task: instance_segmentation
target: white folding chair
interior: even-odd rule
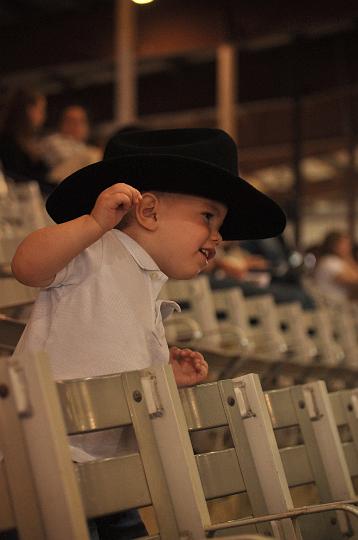
[[[280,539],[301,539],[299,529],[288,516],[277,521],[270,519],[260,524],[260,519],[266,514],[281,514],[294,509],[288,488],[278,450],[262,393],[261,397],[255,390],[251,393],[244,382],[248,376],[244,376],[234,380],[225,380],[180,390],[180,395],[195,454],[196,461],[205,495],[211,509],[210,523],[205,526],[206,531],[216,531],[225,530],[229,525],[237,535],[242,528],[254,527],[262,534]],[[214,450],[212,439],[209,435],[212,430],[224,433],[222,442]],[[220,515],[227,518],[220,523],[215,523]],[[252,411],[260,409],[260,416]],[[209,433],[203,441],[202,433]],[[266,414],[266,422],[261,421]],[[259,385],[257,376],[255,382]],[[227,506],[225,515],[225,502]]]
[[[335,367],[340,365],[344,358],[344,353],[342,348],[333,337],[333,331],[330,317],[326,308],[321,307],[311,310],[305,310],[303,313],[304,321],[306,332],[310,335],[316,346],[318,355],[316,364],[320,366]]]
[[[318,352],[315,344],[308,334],[306,330],[304,319],[304,312],[299,302],[291,302],[279,304],[276,307],[281,328],[285,338],[288,348],[288,353],[290,361],[303,366],[309,365],[314,362]]]
[[[0,509],[0,531],[17,530],[20,540],[59,540],[65,538],[72,540],[84,540],[89,539],[80,495],[73,465],[71,461],[69,448],[55,386],[46,359],[42,354],[22,362],[13,358],[0,358],[0,451],[3,457],[0,461],[1,500]]]
[[[306,504],[329,503],[336,501],[357,501],[350,474],[338,433],[326,387],[322,380],[311,383],[265,392],[267,404],[273,426],[281,448],[280,452],[289,485],[298,504]],[[350,513],[324,514],[319,519],[307,518],[302,519],[303,538],[315,540],[330,538],[330,540],[358,536],[358,521]]]
[[[328,393],[334,417],[340,436],[341,442],[354,488],[358,498],[358,389],[355,388]]]
[[[328,302],[327,309],[330,316],[333,329],[333,336],[342,348],[345,356],[344,357],[343,364],[356,370],[358,370],[358,340],[355,326],[355,322],[348,302]]]
[[[283,360],[287,356],[288,347],[281,330],[277,309],[273,297],[267,294],[246,298],[246,306],[249,322],[250,334],[256,346],[256,353],[266,358]]]

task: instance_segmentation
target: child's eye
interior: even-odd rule
[[[214,216],[215,215],[209,212],[205,212],[202,214],[207,221],[210,221]]]

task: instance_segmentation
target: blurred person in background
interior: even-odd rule
[[[65,107],[62,111],[59,118],[57,131],[44,138],[42,146],[43,157],[50,169],[48,176],[48,180],[54,184],[57,184],[73,172],[85,166],[96,162],[100,160],[102,156],[102,151],[99,147],[89,144],[90,132],[90,124],[88,114],[84,106],[73,104]]]
[[[314,274],[314,280],[321,292],[331,299],[339,301],[358,297],[358,264],[353,255],[352,243],[347,232],[334,230],[327,233],[320,246],[318,260]]]
[[[303,309],[313,309],[315,304],[313,299],[301,282],[302,264],[302,258],[298,252],[291,250],[284,239],[280,237],[261,240],[242,241],[238,243],[224,243],[223,248],[215,259],[215,267],[208,268],[210,281],[212,289],[219,289],[239,286],[246,297],[267,294],[272,295],[276,303],[299,302]]]
[[[19,89],[12,93],[5,108],[2,119],[0,137],[0,160],[6,176],[17,182],[37,181],[43,193],[47,192],[47,176],[49,169],[42,157],[41,146],[41,132],[46,119],[47,103],[46,97],[40,91]]]

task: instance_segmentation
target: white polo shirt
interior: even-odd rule
[[[55,380],[68,379],[108,374],[145,368],[155,362],[167,363],[169,356],[162,320],[179,307],[173,302],[158,300],[158,295],[167,278],[159,269],[154,261],[139,244],[121,231],[112,230],[75,258],[60,272],[49,287],[40,291],[28,324],[16,350],[21,353],[24,349],[34,351],[45,350],[49,355]]]
[[[24,333],[14,354],[26,351],[46,351],[50,359],[53,375],[56,380],[96,376],[146,368],[154,363],[166,363],[170,358],[162,320],[175,310],[181,310],[175,302],[158,300],[158,295],[167,278],[160,270],[155,262],[141,246],[126,234],[117,230],[112,230],[76,257],[60,272],[49,287],[41,290]],[[114,442],[110,436],[107,445],[102,437],[102,444],[97,438],[94,447],[88,444],[86,450],[93,455],[111,455],[115,453]],[[87,436],[88,443],[92,438]]]

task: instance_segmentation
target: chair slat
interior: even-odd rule
[[[289,389],[285,388],[284,389],[274,390],[265,393],[265,398],[272,424],[274,429],[281,429],[297,425],[297,416]]]
[[[68,434],[72,434],[121,426],[130,425],[132,422],[123,387],[122,379],[120,375],[108,375],[108,376],[59,382],[57,385],[63,413]]]
[[[314,482],[314,478],[305,446],[303,445],[299,445],[280,449],[280,453],[288,484],[291,487],[301,486],[312,483]]]
[[[206,429],[227,425],[227,418],[223,406],[219,390],[216,383],[200,385],[180,390],[180,396],[189,430]]]
[[[148,487],[142,462],[138,453],[129,455],[79,464],[76,467],[78,476],[80,481],[81,491],[87,517],[97,517],[133,508],[140,508],[151,504],[151,498]]]
[[[237,459],[236,451],[231,448],[226,450],[196,455],[197,464],[206,499],[208,500],[227,496],[244,492],[246,492],[246,488]]]

